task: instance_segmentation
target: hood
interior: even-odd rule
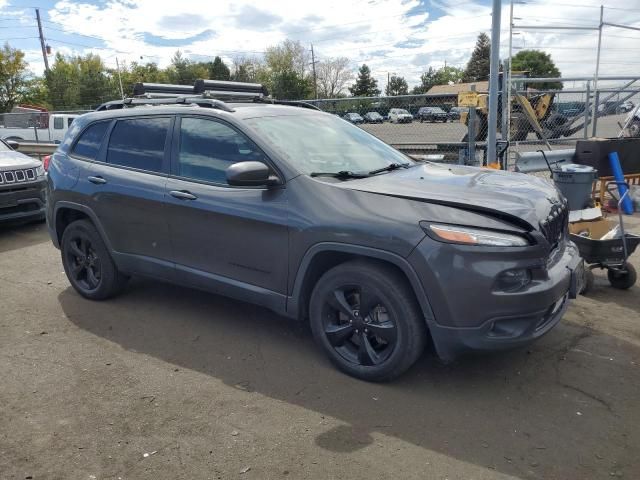
[[[24,154],[11,150],[9,151],[0,151],[0,170],[9,170],[38,167],[41,163],[40,161]]]
[[[560,196],[555,186],[538,177],[528,175],[481,168],[425,163],[406,169],[402,169],[362,179],[348,181],[337,184],[338,187],[446,205],[496,216],[528,229],[538,229],[540,221],[548,216],[552,206],[561,202]]]

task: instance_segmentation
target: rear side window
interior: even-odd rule
[[[64,127],[64,119],[61,117],[54,117],[54,129],[63,129]]]
[[[162,170],[165,143],[170,123],[170,118],[139,118],[121,120],[117,122],[111,134],[107,154],[107,163],[154,172],[158,172]]]
[[[103,138],[110,122],[102,122],[96,123],[90,126],[83,132],[73,148],[73,154],[95,160],[97,157],[101,144]]]

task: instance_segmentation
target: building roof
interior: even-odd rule
[[[471,85],[475,84],[476,92],[482,92],[486,93],[488,90],[488,81],[477,81],[479,82],[465,83],[461,83],[450,85],[435,85],[429,89],[428,94],[451,95],[457,95],[458,93],[470,91],[471,89]]]

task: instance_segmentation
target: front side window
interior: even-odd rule
[[[107,163],[154,172],[158,172],[162,170],[165,143],[170,124],[170,118],[155,117],[153,118],[139,118],[118,120],[111,134],[107,154]]]
[[[73,154],[86,158],[94,160],[96,159],[105,133],[110,123],[109,121],[102,121],[94,124],[88,127],[82,134],[76,143],[73,149]]]
[[[409,158],[363,130],[332,115],[316,114],[269,117],[257,117],[246,121],[254,129],[278,151],[297,169],[303,173],[348,171],[355,172],[366,172],[388,166],[392,163],[414,164]]]
[[[266,162],[265,156],[251,140],[229,126],[206,118],[182,118],[181,124],[178,165],[178,175],[187,178],[221,184],[226,184],[226,169],[232,164],[245,161],[259,161]]]

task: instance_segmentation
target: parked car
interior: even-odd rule
[[[426,121],[427,122],[441,122],[446,123],[450,118],[448,113],[439,107],[421,107],[418,112],[418,115],[421,123]]]
[[[356,124],[361,124],[365,121],[363,117],[357,113],[346,113],[343,118],[351,123]]]
[[[464,112],[468,111],[468,107],[463,107],[453,106],[449,111],[449,118],[453,121],[459,121],[461,118],[461,114]]]
[[[46,186],[45,173],[42,162],[14,150],[16,143],[0,141],[0,222],[11,220],[33,220],[44,219],[45,211],[45,190]]]
[[[61,250],[62,265],[72,287],[85,298],[102,301],[123,290],[129,277],[138,274],[251,302],[292,318],[309,321],[315,340],[334,364],[344,372],[364,380],[389,380],[407,370],[430,344],[446,362],[469,350],[491,351],[525,345],[547,333],[559,322],[575,292],[580,258],[567,233],[568,206],[555,187],[534,176],[468,167],[415,162],[365,131],[324,112],[300,106],[253,102],[231,103],[202,97],[196,103],[175,105],[180,99],[163,99],[165,105],[135,106],[87,114],[77,119],[49,163],[47,222],[53,244]]]
[[[634,109],[635,105],[632,101],[626,100],[628,101],[623,102],[619,105],[618,106],[616,112],[619,113],[626,113]]]
[[[572,101],[567,102],[554,102],[552,105],[552,110],[566,117],[573,117],[584,114],[585,104],[584,102]]]
[[[384,117],[377,112],[368,112],[364,115],[364,119],[365,123],[383,123],[384,121]]]
[[[410,123],[413,121],[413,117],[407,110],[398,108],[392,108],[389,112],[389,121],[392,123]]]

